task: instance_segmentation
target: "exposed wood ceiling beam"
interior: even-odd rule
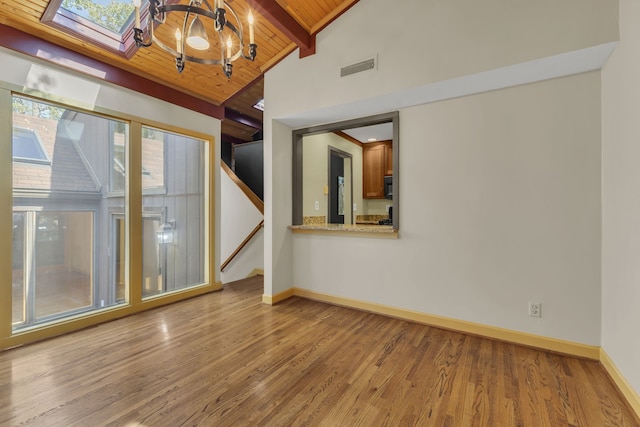
[[[96,74],[101,74],[103,80],[153,97],[218,119],[224,119],[224,108],[194,97],[121,69],[54,44],[16,29],[0,24],[0,46],[68,68],[96,77]],[[83,72],[83,68],[94,71],[94,75],[87,71]]]
[[[223,142],[227,142],[233,144],[241,144],[249,142],[253,142],[251,141],[247,141],[240,138],[236,137],[223,133],[221,135],[221,139]]]
[[[300,56],[301,58],[315,54],[316,44],[316,39],[315,34],[310,34],[274,0],[248,0],[249,5],[268,20],[300,48]]]
[[[262,125],[262,121],[249,116],[229,108],[225,108],[225,119],[227,119],[240,123],[258,130],[262,130],[263,126]]]

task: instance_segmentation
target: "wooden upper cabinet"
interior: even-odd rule
[[[393,174],[393,156],[392,145],[390,141],[388,141],[384,143],[385,149],[385,171],[384,175],[387,176],[392,176]]]
[[[363,198],[384,198],[384,175],[392,175],[392,165],[391,142],[381,142],[379,143],[368,143],[363,146]]]

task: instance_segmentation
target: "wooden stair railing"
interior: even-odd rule
[[[264,220],[262,220],[251,232],[244,240],[228,258],[222,263],[221,268],[222,272],[235,257],[249,242],[258,232],[262,228],[264,224]]]
[[[264,203],[235,173],[225,162],[221,160],[221,167],[227,174],[233,182],[237,185],[260,212],[264,216]],[[221,265],[220,270],[223,271],[228,265],[242,250],[264,225],[264,218],[251,232],[227,259]]]
[[[260,213],[264,215],[264,203],[235,173],[225,162],[221,160],[221,167],[227,174],[230,178],[244,193],[247,197],[254,205],[260,212]]]

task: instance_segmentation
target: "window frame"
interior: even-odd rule
[[[292,131],[292,154],[293,159],[292,172],[292,226],[303,226],[303,140],[305,136],[315,135],[348,129],[386,123],[392,123],[393,127],[392,150],[393,176],[393,199],[391,204],[394,214],[398,212],[400,201],[399,183],[400,179],[399,166],[399,113],[398,111],[371,116],[298,129]],[[400,226],[399,215],[395,214],[393,218],[392,230],[398,231]]]

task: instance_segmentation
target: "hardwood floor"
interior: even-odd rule
[[[0,353],[0,426],[15,426],[465,426],[640,426],[599,363],[443,330],[293,297],[273,307],[261,304],[262,278],[254,278],[228,285],[224,290],[49,340]]]

